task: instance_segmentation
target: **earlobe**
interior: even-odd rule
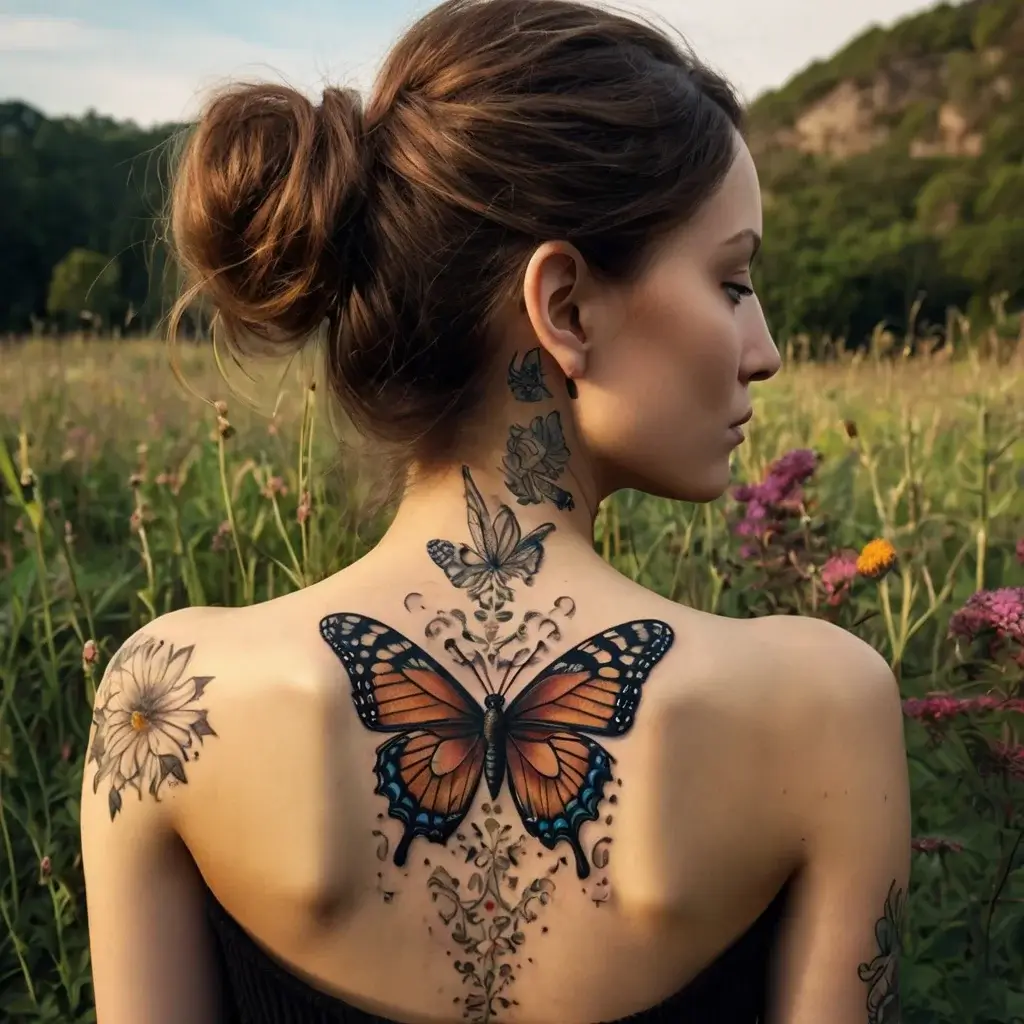
[[[568,243],[555,242],[542,245],[533,254],[526,269],[523,286],[523,300],[535,335],[541,346],[558,365],[565,377],[569,397],[575,397],[575,381],[585,373],[587,358],[588,340],[582,324],[579,307],[586,273],[586,266],[581,254]]]

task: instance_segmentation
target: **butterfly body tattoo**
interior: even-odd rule
[[[482,779],[494,800],[506,783],[525,830],[549,849],[564,841],[573,849],[578,877],[587,878],[591,868],[580,842],[581,826],[598,818],[605,787],[612,779],[613,756],[593,737],[622,736],[633,726],[645,680],[674,642],[672,627],[659,620],[633,620],[595,634],[551,662],[508,703],[507,693],[516,675],[485,695],[483,707],[456,678],[424,650],[385,623],[356,613],[337,613],[322,619],[319,632],[349,672],[354,705],[363,725],[372,731],[396,734],[377,747],[375,792],[389,800],[389,815],[405,824],[393,860],[403,866],[414,838],[444,844],[468,814]]]

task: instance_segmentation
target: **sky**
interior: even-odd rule
[[[399,33],[436,0],[185,0],[0,0],[0,99],[21,99],[50,115],[80,115],[89,109],[144,125],[193,119],[209,91],[228,80],[282,80],[317,98],[324,84],[343,84],[368,89],[378,64]],[[935,4],[920,0],[615,0],[615,6],[662,20],[683,33],[701,57],[729,77],[748,100],[782,83],[815,59],[826,58],[872,24],[886,25]]]

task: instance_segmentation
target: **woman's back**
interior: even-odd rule
[[[850,636],[816,621],[793,619],[734,621],[696,612],[658,598],[572,548],[550,544],[529,589],[516,579],[501,610],[513,612],[496,636],[426,554],[428,534],[416,548],[405,534],[326,582],[251,609],[186,609],[156,623],[108,678],[110,692],[150,692],[151,717],[168,722],[152,757],[174,756],[176,730],[191,731],[183,787],[172,770],[154,764],[169,849],[179,835],[202,876],[188,880],[188,902],[207,907],[223,966],[212,982],[242,1006],[256,994],[253,1024],[321,1017],[274,1017],[267,991],[335,1012],[334,1000],[396,1021],[502,1020],[544,1022],[615,1020],[675,998],[719,1013],[758,1004],[765,973],[799,923],[800,873],[821,800],[851,801],[850,766],[868,753],[849,725],[848,746],[826,756],[821,733],[870,690],[871,654]],[[498,739],[486,721],[485,683],[497,691],[507,684],[503,750],[506,763],[492,796],[487,761]],[[157,812],[126,801],[104,842]],[[444,843],[410,828],[425,810],[443,816]],[[694,994],[692,981],[742,936],[740,945]],[[556,679],[547,720],[527,698]],[[873,844],[867,839],[846,851],[850,878]],[[551,849],[543,842],[541,822],[568,822]],[[608,689],[608,712],[588,707],[596,686]],[[396,760],[387,750],[420,742],[425,750]],[[428,701],[453,702],[404,722]],[[825,675],[823,657],[848,658]],[[106,802],[93,799],[92,814],[105,816]],[[114,697],[108,720],[128,706]],[[145,899],[121,886],[123,900]],[[459,702],[481,709],[474,720]],[[582,721],[594,711],[605,725]],[[462,762],[444,744],[459,744]]]
[[[401,502],[387,536],[362,560],[312,587],[249,609],[188,609],[162,618],[128,641],[108,667],[98,698],[81,814],[99,1024],[301,1024],[360,1018],[353,1007],[398,1021],[590,1024],[648,1010],[646,1020],[880,1024],[898,1013],[899,927],[910,851],[899,695],[886,665],[857,639],[828,625],[792,617],[738,623],[681,607],[623,578],[596,555],[592,535],[600,501],[623,487],[700,503],[723,495],[751,407],[750,385],[773,377],[780,361],[749,279],[763,226],[756,168],[739,131],[743,113],[727,84],[650,27],[572,0],[448,0],[412,27],[388,57],[368,103],[349,91],[326,90],[321,107],[280,86],[241,86],[214,99],[184,152],[175,187],[171,227],[192,291],[212,302],[230,341],[290,349],[319,333],[329,388],[357,428],[401,461]]]

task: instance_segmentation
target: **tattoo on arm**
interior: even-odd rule
[[[559,510],[571,511],[575,507],[572,494],[553,482],[563,473],[571,453],[566,444],[559,412],[553,411],[544,416],[536,416],[527,427],[515,423],[510,427],[503,464],[506,484],[521,505],[540,504],[546,499],[552,501]]]
[[[898,888],[895,879],[891,884],[885,902],[882,915],[875,923],[875,935],[878,952],[871,961],[858,965],[858,976],[868,986],[867,999],[868,1024],[900,1024],[900,960],[905,919],[906,900],[904,891]]]
[[[95,794],[103,781],[109,781],[108,804],[112,821],[122,808],[122,793],[130,785],[142,800],[143,788],[158,802],[162,786],[188,783],[184,762],[199,759],[195,744],[202,745],[205,737],[217,735],[207,721],[207,711],[198,704],[212,676],[198,676],[188,671],[195,645],[180,647],[141,633],[127,642],[112,659],[97,695],[93,714],[94,734],[87,760],[97,764],[92,786]]]

